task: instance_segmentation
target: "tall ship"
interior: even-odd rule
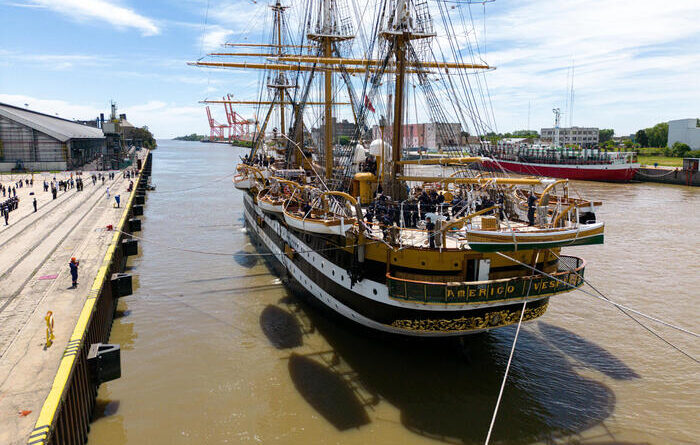
[[[493,68],[482,60],[472,27],[459,18],[462,6],[424,0],[379,0],[358,5],[341,0],[311,0],[292,15],[279,1],[271,5],[269,42],[225,44],[236,51],[213,53],[192,65],[213,68],[260,70],[260,90],[254,91],[260,122],[251,148],[239,164],[232,184],[243,194],[245,222],[255,246],[272,254],[267,257],[286,285],[346,319],[370,329],[403,336],[461,336],[535,319],[545,314],[551,297],[581,287],[586,262],[561,250],[569,246],[603,244],[604,223],[596,221],[595,210],[602,204],[579,197],[566,179],[509,176],[492,153],[476,153],[461,141],[460,126],[473,134],[485,134],[493,127],[484,92],[487,72]],[[409,159],[403,156],[408,122],[427,118],[441,139],[444,156],[434,159]],[[353,125],[350,136],[334,135],[338,116],[350,116]],[[230,98],[232,104],[248,101]],[[481,170],[468,168],[479,163]]]
[[[554,137],[551,145],[544,145],[520,143],[515,143],[508,141],[501,141],[493,147],[477,150],[488,158],[481,164],[488,170],[502,169],[508,172],[527,175],[532,175],[581,180],[616,182],[630,182],[640,167],[635,152],[624,152],[604,151],[599,148],[563,147],[559,141],[559,128],[560,116],[559,109],[554,109],[555,117]]]

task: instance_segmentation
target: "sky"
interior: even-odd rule
[[[186,62],[196,60],[228,41],[259,42],[268,9],[264,0],[147,0],[0,0],[0,101],[71,119],[91,119],[108,110],[111,99],[135,126],[147,125],[160,139],[196,132],[203,135],[209,130],[202,98],[219,98],[229,92],[239,99],[254,99],[259,75],[253,71],[209,70],[188,66]],[[555,3],[538,0],[500,0],[470,7],[476,17],[475,31],[485,60],[497,69],[485,74],[498,132],[553,126],[552,108],[559,107],[564,112],[561,124],[615,129],[616,135],[625,135],[667,120],[700,117],[700,3],[696,0],[561,0]],[[226,120],[222,105],[211,106],[216,120]],[[569,113],[571,76],[572,70],[574,90],[573,113]],[[300,0],[287,0],[292,17]],[[238,109],[245,117],[252,115],[252,108]]]

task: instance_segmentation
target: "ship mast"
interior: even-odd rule
[[[392,154],[390,164],[390,174],[387,179],[387,188],[394,200],[402,200],[406,198],[406,187],[397,179],[403,172],[401,159],[403,136],[403,124],[406,66],[406,53],[407,45],[413,40],[435,37],[434,33],[421,32],[414,28],[410,10],[408,0],[398,0],[393,16],[389,18],[387,28],[381,33],[384,38],[392,44],[396,63],[395,74],[395,85],[393,111],[392,146]]]
[[[284,97],[286,84],[284,75],[282,71],[278,71],[277,74],[276,84],[272,84],[278,89],[280,120],[280,132],[283,137],[286,133],[285,118]],[[277,40],[277,55],[280,56],[283,54],[282,45],[282,24],[281,15],[285,8],[282,7],[280,2],[278,0],[271,8],[274,12],[274,21],[276,26]]]
[[[331,59],[333,54],[332,53],[334,43],[354,38],[354,35],[342,35],[338,25],[339,20],[334,7],[337,6],[336,0],[322,0],[321,11],[317,21],[316,32],[307,34],[308,39],[318,42],[324,58]],[[325,70],[324,75],[324,100],[325,104],[324,113],[324,136],[323,140],[324,162],[325,177],[327,181],[331,179],[333,174],[333,77],[333,70]]]

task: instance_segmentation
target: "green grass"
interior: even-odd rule
[[[652,156],[638,155],[638,162],[644,165],[653,166],[656,162],[659,166],[682,167],[683,162],[683,158],[672,157],[658,156]]]

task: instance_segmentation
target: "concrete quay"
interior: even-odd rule
[[[642,166],[636,173],[634,177],[635,180],[645,182],[652,182],[681,185],[694,186],[700,186],[700,173],[696,171],[695,172],[685,170],[681,167],[672,167],[660,166],[656,167],[648,166]]]
[[[111,295],[110,272],[122,271],[124,258],[121,229],[127,231],[134,201],[142,201],[145,193],[143,177],[131,179],[134,183],[132,193],[127,191],[130,179],[124,178],[122,171],[116,171],[114,179],[99,180],[93,185],[90,172],[83,172],[84,191],[74,188],[59,192],[56,199],[43,190],[43,181],[67,179],[70,174],[33,174],[34,185],[15,189],[20,200],[18,209],[10,213],[8,226],[0,219],[0,444],[39,443],[82,443],[83,433],[86,437],[97,385],[93,384],[84,362],[91,344],[108,340],[116,299]],[[73,256],[79,261],[78,287],[73,288],[68,263]],[[32,175],[0,175],[0,184],[13,187],[18,178],[27,179]],[[50,310],[54,314],[53,343],[47,347],[47,314]],[[121,206],[116,208],[115,195],[120,195]],[[36,213],[31,202],[35,196],[38,204]]]

